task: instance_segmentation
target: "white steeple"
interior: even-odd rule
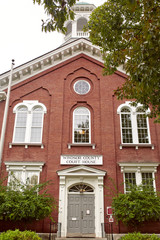
[[[65,43],[68,42],[75,40],[73,39],[82,38],[87,38],[89,37],[89,33],[87,32],[83,32],[82,28],[86,25],[90,15],[95,8],[96,8],[94,4],[90,4],[85,2],[77,2],[72,8],[75,13],[75,17],[74,20],[69,20],[65,22],[65,26],[67,29],[67,31],[64,38]]]

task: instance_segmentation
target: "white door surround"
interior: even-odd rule
[[[60,177],[59,186],[59,212],[58,221],[61,225],[61,237],[66,237],[67,235],[67,217],[68,195],[68,189],[72,186],[78,183],[84,183],[91,186],[94,190],[95,198],[95,236],[98,237],[102,237],[102,234],[101,223],[104,223],[104,201],[103,184],[103,180],[106,173],[105,171],[90,167],[81,165],[82,166],[78,166],[69,168],[63,170],[57,171],[58,176]]]

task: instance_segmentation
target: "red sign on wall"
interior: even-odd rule
[[[111,206],[108,206],[107,209],[107,215],[113,215],[113,210]]]

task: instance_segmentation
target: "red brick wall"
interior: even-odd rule
[[[103,155],[103,166],[98,166],[99,169],[105,170],[107,174],[104,180],[105,208],[111,204],[112,194],[109,188],[113,189],[114,182],[119,190],[123,191],[122,183],[123,179],[118,162],[159,162],[159,151],[158,147],[160,142],[160,126],[154,124],[154,120],[150,120],[150,127],[152,144],[155,144],[155,149],[147,148],[141,148],[137,150],[134,148],[125,148],[121,150],[118,148],[121,142],[120,133],[120,124],[119,115],[117,115],[117,107],[125,101],[118,101],[113,91],[125,81],[125,75],[118,72],[109,76],[103,76],[102,71],[103,67],[101,63],[82,54],[80,55],[26,80],[12,87],[7,127],[4,150],[3,161],[41,161],[46,162],[40,177],[42,181],[51,179],[54,180],[54,184],[49,191],[58,199],[59,193],[59,180],[56,172],[67,167],[60,165],[60,155],[65,154],[95,154]],[[11,148],[8,147],[10,142],[12,142],[15,115],[12,110],[16,104],[25,100],[37,100],[45,105],[47,109],[44,119],[43,138],[44,150],[39,147],[30,146],[26,149],[22,146],[14,146]],[[68,149],[67,144],[72,142],[72,114],[74,109],[79,106],[87,106],[91,112],[91,124],[92,134],[91,141],[97,145],[95,151],[90,147],[75,147]],[[91,86],[91,91],[86,95],[82,96],[76,94],[73,90],[73,85],[76,80],[83,78],[90,82]],[[48,219],[38,231],[49,232],[49,224]],[[158,190],[160,190],[160,176],[159,169],[156,178],[156,185]],[[119,232],[119,226],[114,224],[114,232]],[[3,109],[4,103],[0,101],[0,108]],[[0,115],[0,125],[2,121],[2,115]],[[1,169],[5,169],[4,163]],[[120,229],[124,230],[122,226]],[[110,179],[113,179],[113,183]]]

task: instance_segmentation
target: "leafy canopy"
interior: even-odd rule
[[[60,29],[64,34],[66,30],[64,26],[64,22],[69,19],[69,18],[73,20],[74,18],[74,13],[71,8],[76,2],[76,0],[33,0],[34,5],[36,3],[37,3],[44,6],[45,13],[48,15],[48,19],[44,21],[43,19],[42,22],[42,31],[46,31],[44,32],[51,31],[55,31],[55,30],[59,31]]]
[[[30,187],[26,184],[22,184],[15,179],[15,181],[9,186],[5,186],[4,181],[4,179],[0,179],[0,219],[2,220],[6,220],[17,221],[22,220],[26,222],[30,222],[30,221],[43,219],[46,217],[50,217],[52,220],[51,216],[54,209],[57,209],[57,203],[55,199],[48,193],[47,192],[47,188],[46,188],[49,183],[50,182],[47,182]]]
[[[115,92],[118,98],[136,99],[136,102],[142,103],[146,109],[151,105],[152,107],[151,117],[159,117],[160,121],[160,5],[159,0],[108,0],[101,6],[95,9],[91,15],[87,28],[90,32],[90,39],[93,44],[97,45],[101,48],[104,60],[105,68],[105,74],[111,74],[115,72],[118,66],[123,65],[128,77],[123,85],[118,88]]]
[[[101,48],[104,60],[105,69],[104,74],[111,74],[115,72],[118,66],[123,65],[128,77],[123,85],[117,88],[114,93],[121,99],[136,99],[136,102],[143,104],[146,109],[150,106],[152,106],[151,117],[156,117],[160,122],[160,39],[160,7],[159,0],[107,0],[103,5],[94,10],[90,17],[87,29],[90,31],[90,39],[93,44],[97,45]],[[72,7],[76,2],[76,0],[33,0],[33,4],[37,3],[44,6],[44,9],[49,18],[42,23],[42,30],[46,32],[51,31],[59,30],[65,33],[66,29],[64,26],[64,22],[69,19],[74,20],[74,12],[72,11]]]
[[[114,214],[117,220],[122,222],[126,225],[132,226],[136,228],[141,224],[147,221],[154,221],[159,220],[160,216],[160,197],[152,188],[140,186],[135,186],[130,188],[130,192],[126,194],[119,193],[118,196],[113,198],[113,202],[112,206],[114,210]]]

